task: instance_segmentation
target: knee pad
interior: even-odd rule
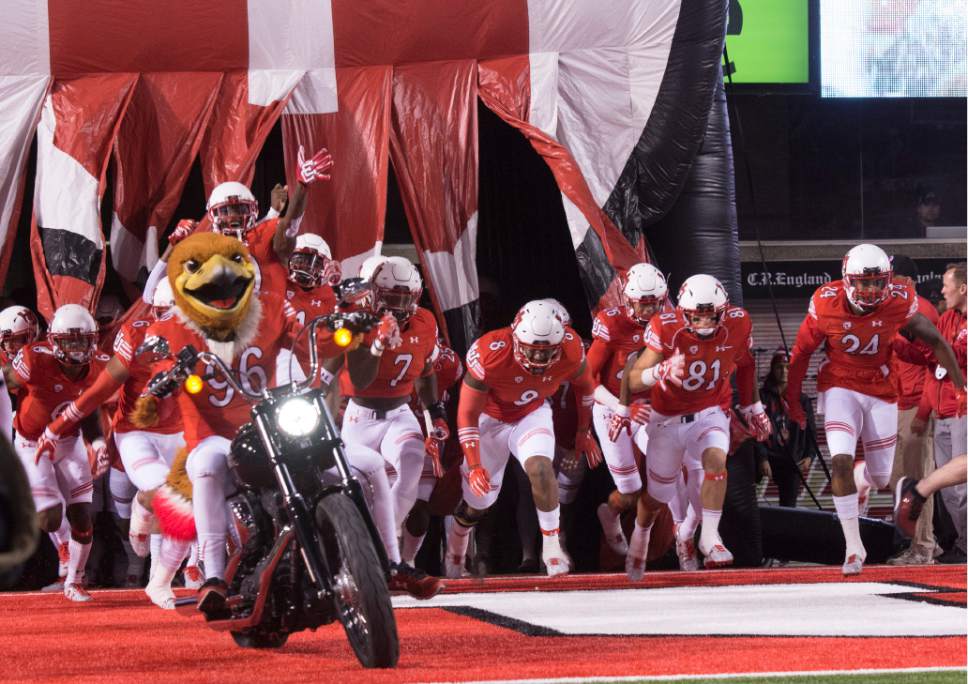
[[[478,511],[471,509],[465,501],[461,500],[456,509],[453,515],[456,521],[465,527],[474,527],[482,520],[487,511]]]

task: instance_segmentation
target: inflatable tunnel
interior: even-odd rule
[[[699,267],[729,279],[737,267],[729,139],[722,98],[720,61],[726,23],[727,0],[500,0],[484,3],[461,0],[306,0],[283,3],[268,0],[193,2],[9,0],[0,45],[0,156],[7,171],[0,184],[0,277],[5,277],[21,212],[30,212],[31,249],[40,312],[48,317],[58,305],[74,301],[94,309],[104,282],[107,260],[123,281],[132,282],[154,263],[193,164],[199,164],[205,192],[224,180],[252,181],[254,165],[270,132],[280,121],[287,177],[292,184],[297,147],[328,147],[336,160],[332,181],[312,191],[303,225],[325,237],[349,275],[384,243],[388,171],[391,164],[436,312],[460,350],[480,329],[478,246],[496,249],[491,237],[479,234],[500,222],[528,225],[527,191],[501,218],[501,195],[481,191],[481,159],[501,160],[502,149],[479,150],[481,119],[511,128],[545,164],[543,194],[532,195],[551,205],[535,216],[569,255],[561,281],[574,269],[580,287],[565,286],[570,305],[595,309],[618,293],[618,275],[639,259],[652,258],[677,282]],[[37,160],[32,206],[22,206],[26,157],[36,136]],[[102,199],[111,180],[110,225],[102,221]]]

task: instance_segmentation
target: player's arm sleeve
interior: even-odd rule
[[[458,438],[469,468],[479,467],[481,463],[480,454],[480,442],[479,421],[487,402],[488,391],[485,385],[471,376],[467,376],[462,383],[457,414]]]
[[[577,432],[584,432],[590,428],[592,420],[592,407],[594,402],[595,382],[588,366],[587,360],[583,360],[579,368],[571,380],[572,385],[575,395],[577,410]]]
[[[751,351],[753,344],[751,330],[752,324],[747,314],[746,319],[749,323],[749,328],[746,336],[747,342],[737,358],[736,383],[739,402],[741,406],[748,406],[759,400],[759,394],[756,382],[756,364]]]
[[[965,386],[965,379],[958,364],[954,351],[935,326],[922,314],[917,313],[904,325],[904,330],[909,332],[932,348],[935,357],[947,372],[950,379],[957,389],[964,390]]]
[[[128,370],[115,355],[105,367],[92,384],[79,397],[68,404],[65,408],[50,425],[49,429],[55,434],[60,435],[96,412],[98,408],[107,402],[124,384],[128,376]]]
[[[811,311],[800,326],[791,356],[788,373],[788,384],[785,396],[786,401],[792,405],[795,401],[798,405],[802,389],[802,385],[812,354],[822,343],[824,336],[818,325],[815,316],[812,311],[813,304],[811,302]]]

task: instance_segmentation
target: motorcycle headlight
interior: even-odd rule
[[[316,407],[313,403],[303,398],[293,397],[283,402],[276,410],[276,424],[280,431],[289,436],[295,438],[304,437],[312,433],[318,426],[320,417]]]

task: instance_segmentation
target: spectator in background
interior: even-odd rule
[[[914,235],[921,237],[925,236],[927,232],[927,228],[939,225],[939,221],[941,212],[941,202],[936,192],[930,188],[919,188],[917,195],[917,202],[915,210],[916,216],[916,226]]]
[[[921,408],[930,407],[936,416],[934,435],[934,457],[936,467],[941,468],[954,458],[965,452],[966,438],[965,387],[954,387],[952,380],[942,373],[929,373],[923,394]],[[968,285],[966,281],[966,263],[962,262],[949,266],[943,277],[943,293],[947,309],[938,322],[938,327],[945,340],[951,344],[961,369],[965,369],[967,351],[966,312],[968,308]],[[941,496],[957,532],[957,538],[954,545],[938,558],[941,563],[966,563],[966,485],[962,484],[942,489]],[[912,424],[912,432],[917,427]]]
[[[934,305],[939,315],[944,313],[946,306],[942,291],[943,283],[941,278],[932,278],[919,284],[917,289],[918,293]]]
[[[924,366],[905,362],[895,356],[896,372],[892,375],[898,381],[898,439],[890,482],[892,492],[902,477],[918,480],[934,471],[933,426],[929,416],[926,422],[917,416],[928,369]],[[901,565],[933,564],[936,546],[932,520],[934,504],[930,500],[925,503],[926,514],[920,517],[910,547],[898,555],[888,560],[888,564]],[[917,266],[912,259],[904,255],[893,255],[892,262],[895,280],[915,286],[919,274]],[[939,318],[935,306],[924,297],[918,296],[918,311],[936,325]],[[930,348],[918,339],[912,342],[926,357],[931,354]]]
[[[807,419],[806,429],[801,429],[797,422],[789,419],[785,410],[782,396],[786,389],[789,358],[785,349],[779,348],[773,353],[769,372],[760,390],[760,398],[773,425],[773,431],[767,442],[757,442],[758,457],[761,463],[768,463],[767,475],[771,475],[778,488],[780,506],[795,507],[801,486],[801,473],[805,479],[817,450],[815,419],[811,400],[805,395],[801,394],[801,403]]]

